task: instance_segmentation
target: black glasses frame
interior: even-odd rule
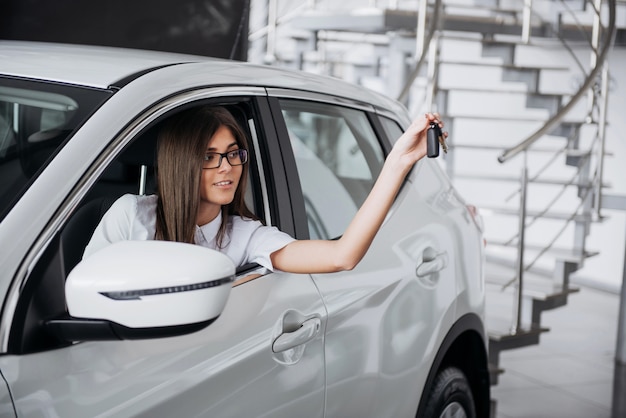
[[[226,158],[227,162],[232,166],[238,166],[247,163],[248,159],[248,153],[246,149],[236,149],[238,150],[233,150],[223,153],[213,152],[209,152],[205,154],[203,162],[203,169],[215,169],[220,167],[224,158]],[[208,158],[211,156],[219,156],[218,164],[216,165],[207,166],[208,162]],[[234,162],[230,160],[233,158]]]

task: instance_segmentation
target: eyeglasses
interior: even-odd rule
[[[238,149],[223,153],[211,152],[206,153],[204,157],[203,164],[203,169],[211,169],[218,168],[221,166],[223,158],[225,157],[231,166],[237,166],[242,165],[246,163],[248,159],[248,154],[247,150],[243,149]]]

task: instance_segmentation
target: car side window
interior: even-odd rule
[[[64,146],[66,140],[79,125],[103,102],[109,97],[110,92],[69,86],[14,79],[0,78],[0,179],[0,222],[50,160],[53,155]]]
[[[382,115],[379,119],[386,135],[388,139],[394,142],[403,134],[403,131],[396,121],[383,116]]]
[[[339,237],[343,233],[372,188],[384,162],[384,156],[381,146],[365,112],[334,105],[285,99],[279,101],[289,134],[301,183],[310,235],[311,239],[331,239]]]

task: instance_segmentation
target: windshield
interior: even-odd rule
[[[38,82],[0,77],[0,180],[0,222],[17,200],[72,134],[113,92],[51,83]]]

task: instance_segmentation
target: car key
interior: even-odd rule
[[[435,158],[439,156],[440,144],[444,144],[446,143],[442,141],[443,135],[439,126],[435,122],[431,122],[428,130],[427,131],[427,156],[430,158]],[[447,151],[447,147],[444,146],[444,151]]]

